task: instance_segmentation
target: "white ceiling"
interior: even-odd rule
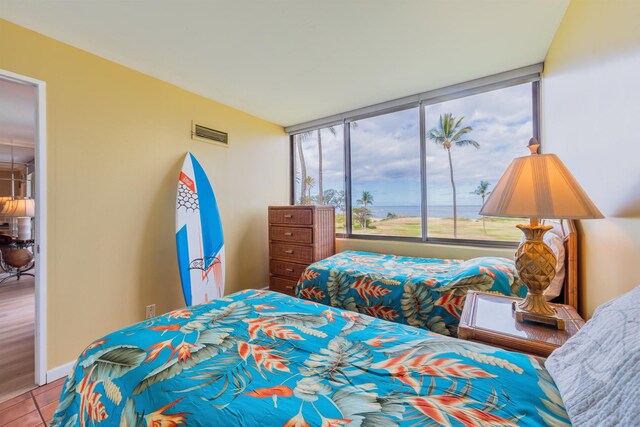
[[[6,170],[11,168],[4,162],[11,162],[12,157],[15,162],[27,163],[34,159],[35,123],[35,93],[33,87],[6,80],[0,78],[0,170]]]
[[[286,126],[528,65],[542,61],[570,0],[271,0],[236,0],[180,1],[176,0],[90,1],[0,0],[0,17],[270,121]]]

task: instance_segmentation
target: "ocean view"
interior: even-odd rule
[[[388,212],[394,213],[400,217],[420,217],[421,206],[377,206],[371,205],[367,208],[371,210],[373,218],[386,218]],[[428,206],[428,217],[439,217],[444,218],[449,217],[453,217],[453,207],[450,205],[444,205],[440,206]],[[457,207],[458,217],[461,218],[481,218],[478,213],[481,208],[481,205],[460,205]]]

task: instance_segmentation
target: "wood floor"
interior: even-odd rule
[[[34,373],[34,349],[35,345],[34,336],[35,301],[34,292],[34,278],[29,276],[24,276],[18,281],[12,279],[0,285],[0,402],[3,402],[15,396],[20,395],[36,387]]]
[[[34,324],[35,312],[34,279],[24,275],[18,282],[14,279],[0,284],[0,427],[25,427],[48,426],[56,409],[63,385],[64,379],[36,388],[34,381]]]
[[[51,421],[58,404],[65,378],[37,388],[29,392],[22,394],[0,404],[0,427],[33,427],[48,426]]]

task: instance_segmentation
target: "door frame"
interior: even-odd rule
[[[36,242],[34,246],[35,266],[35,358],[34,362],[35,370],[35,381],[37,385],[47,384],[47,255],[47,218],[46,214],[47,198],[46,185],[47,181],[46,130],[46,82],[5,70],[0,68],[0,78],[33,87],[35,91],[36,138],[35,145],[35,202],[35,236]]]

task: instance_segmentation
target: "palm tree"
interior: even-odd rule
[[[299,159],[300,167],[300,204],[304,204],[304,200],[306,195],[306,181],[305,177],[307,177],[306,164],[302,147],[302,141],[308,139],[308,134],[306,137],[304,133],[294,137],[295,144]]]
[[[368,208],[368,204],[373,204],[374,199],[372,194],[367,191],[363,191],[360,200],[359,198],[356,202],[360,204],[364,206],[360,208],[354,208],[352,211],[353,214],[360,223],[363,229],[367,226],[368,218],[371,217],[371,212]]]
[[[319,157],[318,164],[319,168],[318,175],[318,204],[323,205],[324,203],[323,180],[323,159],[322,142],[321,129],[317,130],[318,151]],[[330,126],[327,128],[331,134],[335,136],[336,134],[336,130],[334,126]]]
[[[450,177],[453,193],[454,236],[457,237],[457,212],[456,189],[454,178],[453,167],[451,155],[451,149],[454,145],[459,147],[472,146],[479,149],[480,144],[474,140],[470,139],[466,139],[465,135],[472,131],[471,126],[461,127],[461,123],[464,117],[456,118],[450,113],[446,113],[440,117],[438,126],[430,130],[427,136],[437,144],[442,146],[447,151],[449,164]]]
[[[312,201],[311,192],[312,189],[315,184],[315,180],[312,176],[307,176],[304,181],[305,186],[308,190],[308,195],[307,193],[306,202],[308,203],[302,203],[305,204],[311,204]]]
[[[484,205],[485,200],[488,195],[490,194],[489,187],[491,184],[487,181],[481,180],[480,183],[476,189],[472,192],[470,193],[481,196],[482,200],[482,205]],[[483,215],[482,219],[484,232],[486,233],[485,221],[485,217]]]
[[[323,178],[323,160],[322,137],[321,129],[320,128],[315,131],[318,148],[318,190],[317,203],[323,205],[324,203]],[[313,131],[308,131],[301,134],[299,139],[306,141],[310,140],[315,132]],[[333,125],[326,128],[334,137],[337,134],[337,130]],[[306,169],[303,156],[300,158],[302,170],[304,166],[304,176],[306,176]],[[301,194],[305,194],[306,190],[306,185],[303,185],[304,189],[301,189]]]
[[[374,199],[371,193],[367,191],[363,191],[362,196],[361,194],[361,199],[357,200],[357,203],[361,204],[364,206],[365,210],[369,204],[373,204]]]

